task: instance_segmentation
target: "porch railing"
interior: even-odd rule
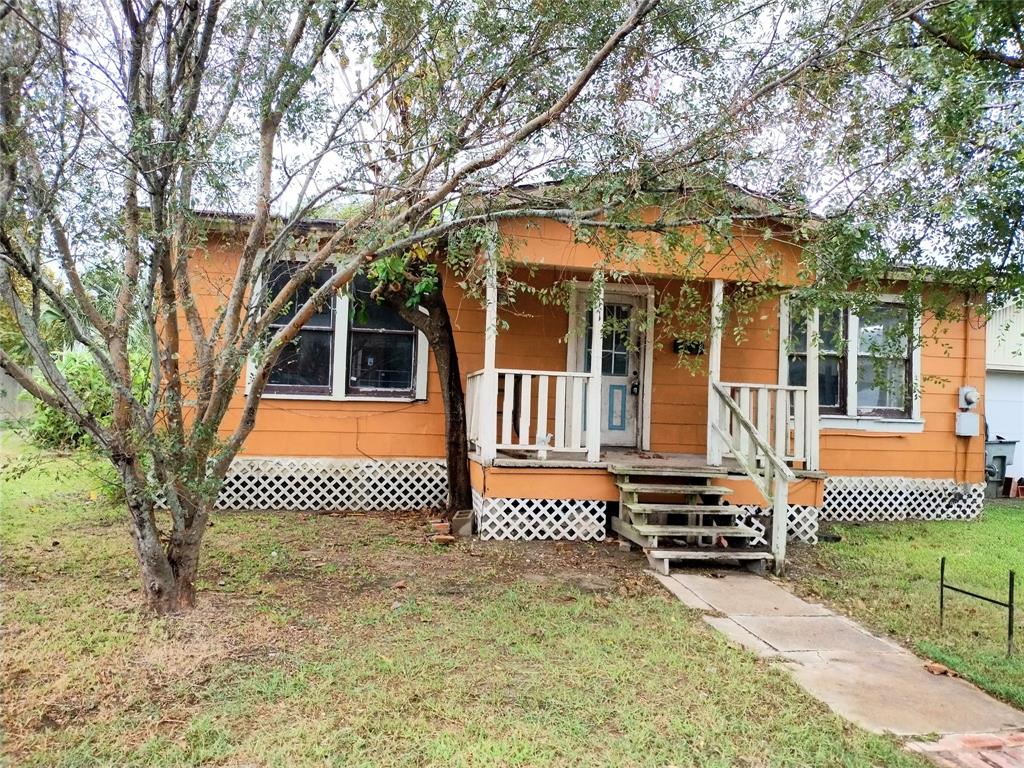
[[[814,450],[818,419],[816,404],[809,400],[807,387],[760,384],[717,382],[716,386],[726,394],[762,439],[771,446],[775,455],[789,464],[800,463],[804,469],[817,469],[817,456]],[[733,429],[737,422],[730,418],[731,408],[709,414],[709,418],[719,420],[721,426]],[[750,438],[742,428],[737,434],[739,453],[746,453],[749,449]]]
[[[500,451],[519,451],[535,453],[538,459],[546,459],[548,451],[587,454],[589,446],[585,422],[586,405],[591,374],[580,372],[526,370],[498,368],[496,372],[497,391],[491,401],[497,406],[495,412],[488,413],[484,370],[468,374],[466,395],[468,440],[480,451],[485,432],[481,427],[485,418],[500,419],[495,431],[496,441],[494,449]]]
[[[795,475],[782,456],[766,439],[764,426],[772,421],[757,424],[749,417],[750,409],[749,402],[751,385],[731,385],[712,382],[713,400],[716,406],[710,416],[713,431],[729,453],[758,488],[772,509],[771,547],[776,573],[781,573],[785,559],[788,518],[788,488]],[[778,413],[785,415],[786,398],[784,393],[776,395]],[[740,386],[742,402],[734,398],[729,388]],[[767,410],[763,410],[757,421],[767,417]],[[786,425],[789,419],[783,418],[775,421]],[[775,388],[780,392],[789,388]],[[763,402],[763,398],[758,394],[758,401]],[[741,393],[745,388],[747,395]]]

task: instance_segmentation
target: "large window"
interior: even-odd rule
[[[818,391],[820,412],[825,415],[890,419],[910,419],[914,414],[914,386],[915,378],[913,349],[907,333],[908,319],[906,306],[895,302],[884,302],[857,313],[845,311],[820,316],[818,328]],[[807,324],[790,317],[789,332],[787,382],[792,385],[807,386]]]
[[[366,398],[422,399],[426,397],[426,345],[418,331],[390,307],[376,302],[371,295],[372,284],[361,274],[352,282],[351,293],[334,297],[310,317],[297,336],[282,352],[270,376],[266,393],[272,397],[305,397],[333,399]],[[299,288],[293,300],[271,325],[271,334],[288,323],[302,304],[334,274],[334,267],[323,267],[307,285]],[[297,261],[283,261],[274,267],[267,282],[267,297],[275,296],[302,265]]]
[[[332,391],[333,352],[335,344],[335,303],[333,297],[310,317],[296,337],[282,350],[268,381],[267,392],[321,395],[330,395]],[[330,279],[334,268],[326,267],[319,270],[312,281],[298,288],[292,301],[270,326],[271,334],[289,323],[294,316],[296,308],[302,306],[317,289]],[[268,282],[268,297],[276,296],[301,266],[299,262],[281,262],[274,266]]]
[[[372,283],[361,274],[353,282],[353,298],[349,330],[348,389],[349,393],[372,394],[412,394],[414,389],[417,333],[415,328],[389,307],[376,302],[371,295]]]

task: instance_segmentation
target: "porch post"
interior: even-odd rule
[[[806,382],[807,388],[805,422],[806,435],[805,440],[807,455],[806,469],[815,470],[819,469],[819,358],[818,354],[819,338],[819,311],[816,307],[807,320],[806,336],[807,340],[806,373]]]
[[[485,317],[484,362],[480,400],[479,433],[481,460],[484,465],[491,465],[496,456],[497,432],[496,421],[497,417],[498,377],[496,366],[497,305],[497,283],[496,246],[493,238],[488,245],[486,264],[485,286]]]
[[[716,278],[712,283],[712,290],[710,314],[711,325],[710,344],[708,351],[708,382],[707,433],[706,440],[707,462],[709,466],[721,466],[723,459],[723,453],[721,441],[713,426],[719,415],[718,399],[712,384],[720,382],[724,291],[724,281]]]
[[[587,417],[586,421],[587,461],[596,463],[600,459],[602,378],[602,332],[604,312],[604,285],[602,276],[595,274],[594,284],[596,288],[596,294],[593,298],[594,304],[592,310],[592,329],[590,341],[590,377],[587,383],[586,410]]]

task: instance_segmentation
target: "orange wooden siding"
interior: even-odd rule
[[[985,330],[980,324],[959,323],[945,330],[943,344],[928,343],[922,353],[924,379],[922,413],[927,426],[921,435],[824,430],[821,435],[822,468],[830,473],[950,478],[977,483],[983,479],[984,438],[957,438],[952,434],[958,387],[967,382],[980,388],[984,385]],[[388,402],[265,399],[259,410],[256,425],[243,450],[247,455],[373,458],[419,458],[444,456],[444,417],[434,359],[430,355],[426,401]],[[680,365],[670,340],[658,330],[653,358],[651,447],[654,452],[702,454],[705,450],[707,395],[706,355],[700,358],[696,371]],[[498,367],[565,371],[568,316],[564,309],[544,304],[526,293],[499,314],[508,327],[497,339]],[[739,341],[731,325],[723,337],[722,380],[772,384],[778,381],[779,317],[777,301],[769,301],[756,311]],[[198,306],[207,319],[224,302],[237,261],[239,243],[215,238],[192,259]],[[463,377],[483,366],[484,311],[478,299],[466,296],[453,279],[445,281]],[[573,277],[588,281],[594,253],[561,239],[557,267],[517,271],[516,277],[542,288]],[[532,243],[516,255],[547,264],[554,262],[555,246]],[[239,382],[223,431],[233,429],[241,412],[244,382]],[[678,290],[678,283],[652,278],[657,303]],[[193,353],[183,324],[183,373],[194,378]],[[581,488],[597,489],[588,473],[580,473]],[[529,493],[534,476],[522,480],[520,496]],[[548,430],[553,431],[553,388]]]

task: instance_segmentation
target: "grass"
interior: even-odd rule
[[[27,766],[306,766],[922,766],[894,738],[865,734],[798,690],[785,673],[729,644],[643,573],[640,558],[607,545],[461,543],[444,550],[425,543],[420,517],[218,514],[206,537],[198,608],[186,617],[154,618],[137,609],[137,578],[122,512],[93,491],[95,464],[73,456],[55,458],[34,454],[28,474],[0,477],[3,606],[2,709],[5,754],[10,763]],[[8,444],[8,460],[27,449]]]
[[[1024,599],[1024,504],[991,500],[978,520],[967,522],[912,522],[833,526],[842,541],[795,549],[791,554],[791,571],[800,592],[822,598],[876,630],[890,634],[922,655],[940,662],[1001,699],[1024,710]],[[1006,658],[1007,610],[971,598],[947,592],[945,630],[938,630],[939,561],[946,555],[948,583],[1005,601],[1009,569],[1018,573],[1017,607],[1017,648],[1015,657]]]

